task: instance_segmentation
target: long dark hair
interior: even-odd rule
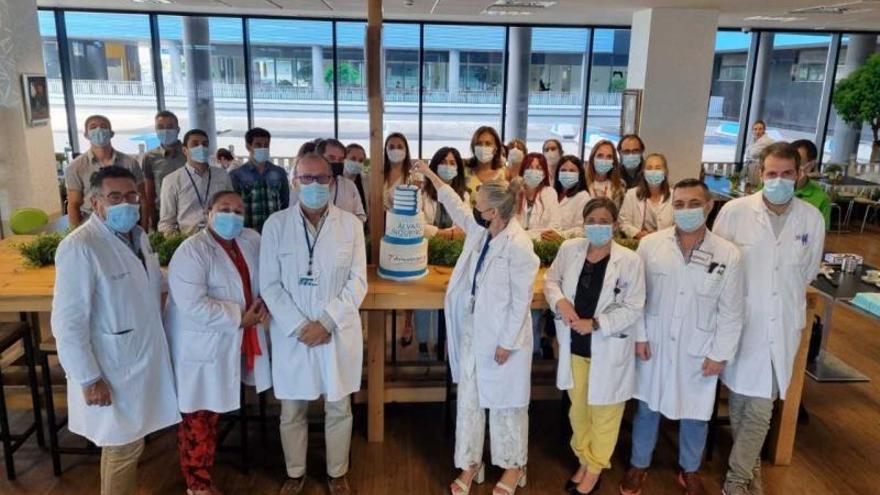
[[[412,163],[409,144],[405,136],[399,132],[392,132],[385,140],[383,149],[384,159],[383,175],[386,185],[391,167],[391,163],[387,153],[387,147],[390,140],[397,137],[403,141],[406,153],[403,163],[403,182],[406,183],[409,177]]]
[[[606,179],[609,180],[614,188],[623,189],[626,187],[622,179],[620,169],[621,167],[615,145],[611,140],[601,140],[592,147],[586,172],[586,174],[590,184],[596,181],[596,174],[594,166],[595,157],[601,147],[608,146],[612,148],[613,162],[613,166],[611,171],[606,175]]]
[[[670,196],[670,188],[668,180],[668,176],[669,172],[667,159],[663,154],[657,153],[653,153],[643,158],[643,162],[645,165],[650,158],[656,158],[662,161],[664,171],[666,175],[660,186],[664,201],[668,200]],[[639,200],[644,200],[650,197],[650,186],[646,181],[644,170],[639,176],[636,195]]]
[[[456,164],[457,174],[455,178],[451,181],[450,185],[463,200],[464,194],[467,190],[466,183],[464,164],[459,151],[453,147],[442,147],[433,156],[429,164],[429,168],[436,174],[440,164],[444,162],[448,154],[452,153]],[[426,194],[433,200],[437,201],[437,191],[431,181],[426,181],[424,187]]]
[[[471,157],[467,162],[467,167],[475,171],[480,162],[476,159],[474,150],[476,142],[481,134],[487,133],[491,134],[495,143],[495,148],[493,156],[491,169],[496,170],[504,167],[504,162],[502,157],[503,149],[503,144],[497,131],[492,126],[481,126],[473,133],[470,145]]]
[[[560,201],[564,198],[573,196],[587,189],[586,177],[582,161],[576,155],[565,155],[559,160],[554,179],[554,187],[557,192]],[[559,175],[562,170],[563,164],[567,163],[569,162],[575,165],[577,169],[579,177],[578,182],[575,186],[569,189],[564,189],[559,179]]]
[[[546,159],[542,153],[537,153],[533,152],[526,155],[520,168],[519,175],[524,181],[524,174],[526,170],[530,168],[531,164],[534,160],[537,160],[544,174],[544,178],[537,188],[535,194],[535,201],[542,202],[540,197],[542,190],[546,187],[550,187],[549,168]],[[524,205],[526,200],[525,187],[522,196],[522,204]]]

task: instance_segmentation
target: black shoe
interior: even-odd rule
[[[569,478],[566,482],[564,490],[570,493],[572,490],[576,488],[577,484],[578,483],[576,483],[570,479]]]
[[[588,492],[582,492],[578,490],[577,485],[571,482],[573,486],[567,490],[569,494],[574,495],[587,495],[597,493],[600,488],[601,484],[601,476],[597,481],[592,490]]]

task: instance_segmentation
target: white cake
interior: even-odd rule
[[[423,277],[427,273],[428,243],[423,234],[424,226],[423,216],[421,211],[419,189],[415,186],[406,186],[402,185],[395,188],[393,199],[393,208],[386,213],[386,229],[380,245],[380,254],[378,274],[385,279],[404,281],[417,279]]]

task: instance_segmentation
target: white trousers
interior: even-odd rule
[[[473,329],[471,325],[465,325],[461,337],[459,357],[460,375],[457,390],[457,404],[454,461],[456,468],[465,469],[481,463],[483,457],[485,424],[485,411],[479,404],[475,357],[473,351]],[[527,462],[528,438],[528,407],[521,408],[489,409],[490,444],[492,463],[504,469],[513,469],[525,466]]]
[[[305,476],[308,439],[308,427],[307,414],[309,401],[291,400],[281,400],[280,433],[288,477],[297,478]],[[349,468],[349,457],[352,429],[352,415],[350,401],[350,396],[335,402],[325,401],[325,431],[327,475],[336,478],[345,475]]]

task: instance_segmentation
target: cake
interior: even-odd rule
[[[386,212],[386,229],[380,244],[380,254],[378,274],[383,278],[397,281],[414,280],[422,277],[427,273],[428,243],[423,234],[424,224],[420,206],[420,195],[418,187],[402,185],[395,188],[393,196],[393,206],[391,210]]]
[[[862,309],[867,312],[880,317],[880,293],[862,293],[857,293],[855,297],[852,300],[852,304]]]

